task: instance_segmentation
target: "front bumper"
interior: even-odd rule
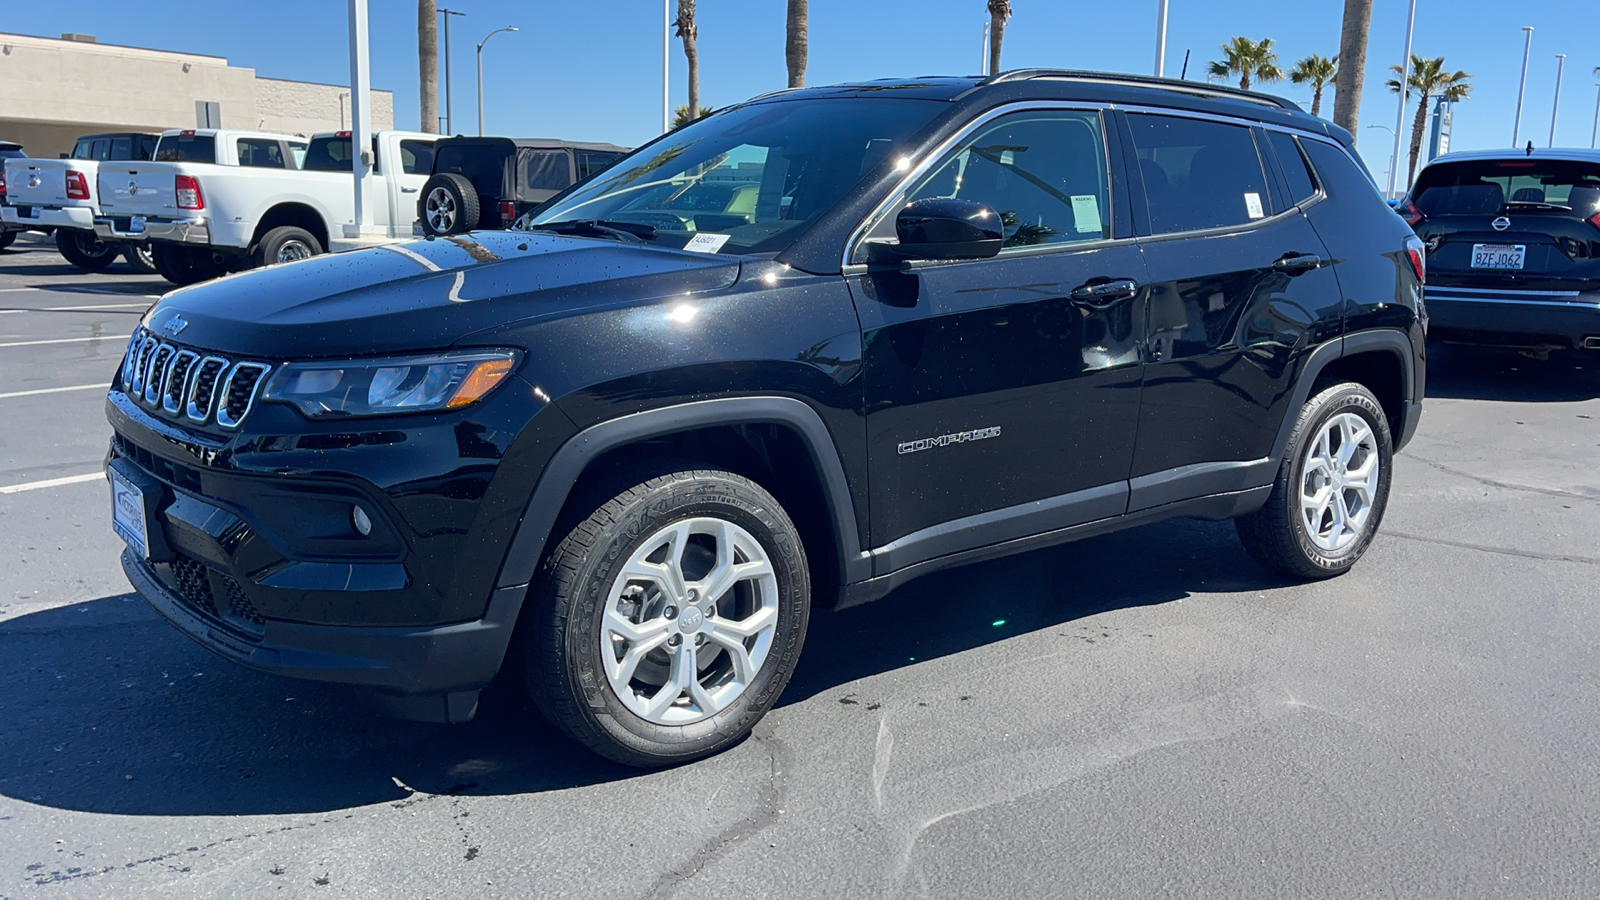
[[[1586,340],[1600,344],[1600,292],[1554,291],[1510,291],[1428,285],[1426,292],[1426,303],[1430,318],[1429,336],[1449,340],[1519,348],[1576,348],[1584,346]]]
[[[142,227],[135,224],[136,217],[99,216],[93,219],[92,228],[102,240],[127,241],[151,241],[192,245],[209,245],[211,241],[208,223],[204,217],[173,219],[153,218],[144,220]]]
[[[20,214],[23,207],[9,206],[0,207],[0,220],[14,229],[34,229],[59,228],[89,231],[94,230],[94,211],[86,207],[70,207],[60,208],[36,206],[26,207],[32,214],[25,217]]]
[[[466,722],[475,713],[477,692],[492,680],[506,651],[525,588],[497,589],[482,620],[434,627],[373,627],[327,626],[267,620],[260,635],[248,634],[202,612],[157,577],[152,567],[126,549],[120,561],[131,584],[159,614],[194,641],[223,657],[256,670],[284,676],[371,688],[396,697],[390,708],[409,717],[427,721]]]

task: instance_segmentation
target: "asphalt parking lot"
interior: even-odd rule
[[[1247,558],[1228,523],[1173,522],[932,576],[861,609],[816,613],[798,677],[752,739],[722,756],[670,771],[643,774],[601,762],[558,737],[509,693],[490,696],[479,722],[454,728],[390,721],[344,690],[245,672],[193,645],[128,592],[108,523],[102,390],[142,312],[167,285],[123,268],[78,275],[45,243],[26,241],[0,254],[0,832],[0,897],[1117,897],[1600,896],[1600,465],[1600,358],[1544,361],[1443,350],[1430,359],[1430,394],[1419,436],[1398,460],[1384,532],[1354,573],[1329,583],[1287,584]]]

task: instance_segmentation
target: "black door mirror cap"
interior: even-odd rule
[[[975,201],[943,198],[931,198],[912,202],[902,209],[896,217],[896,230],[899,244],[875,244],[877,251],[899,260],[971,260],[993,258],[1003,247],[1003,235],[1000,215],[989,206]]]

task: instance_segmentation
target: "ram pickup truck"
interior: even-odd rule
[[[158,138],[154,134],[120,132],[79,137],[70,156],[58,159],[19,159],[9,164],[8,187],[0,212],[6,230],[53,231],[61,256],[78,268],[93,271],[109,267],[121,254],[139,271],[154,272],[148,253],[120,241],[101,239],[94,233],[94,219],[98,214],[97,167],[106,162],[132,162],[151,159]]]
[[[0,141],[0,206],[4,205],[7,195],[4,168],[5,160],[15,158],[26,158],[22,145],[12,142]],[[0,220],[0,250],[4,250],[13,243],[18,233],[28,229],[24,226],[10,223]]]
[[[297,167],[286,154],[276,157],[283,165],[242,162],[252,150],[244,140],[219,131],[213,143],[214,158],[168,160],[167,149],[185,136],[164,133],[155,164],[102,171],[105,213],[95,230],[105,239],[150,241],[153,245],[154,261],[163,276],[175,284],[195,283],[232,271],[313,256],[327,251],[354,219],[351,133],[344,131],[313,135]],[[431,173],[433,134],[381,132],[373,140],[374,176],[368,202],[368,220],[385,240],[410,239],[418,192]]]

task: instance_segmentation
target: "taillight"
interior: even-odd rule
[[[68,200],[90,200],[90,194],[86,179],[83,173],[72,171],[67,171],[65,176],[66,186],[66,195]]]
[[[180,209],[193,210],[200,210],[205,208],[204,198],[197,179],[192,176],[179,174],[175,176],[175,189],[177,204]]]
[[[1415,226],[1422,221],[1425,217],[1422,213],[1409,198],[1405,198],[1401,203],[1398,209],[1399,213],[1410,226]]]
[[[0,197],[4,197],[6,193],[6,184],[3,165],[0,165]]]
[[[1406,244],[1406,254],[1415,275],[1420,283],[1425,283],[1426,261],[1424,245],[1417,238],[1410,238]]]
[[[499,204],[500,217],[503,224],[508,224],[516,218],[516,212],[514,203],[510,201],[500,201]]]
[[[1587,220],[1591,225],[1600,230],[1600,213],[1596,213]],[[4,183],[3,176],[0,176],[0,194],[4,194]]]

